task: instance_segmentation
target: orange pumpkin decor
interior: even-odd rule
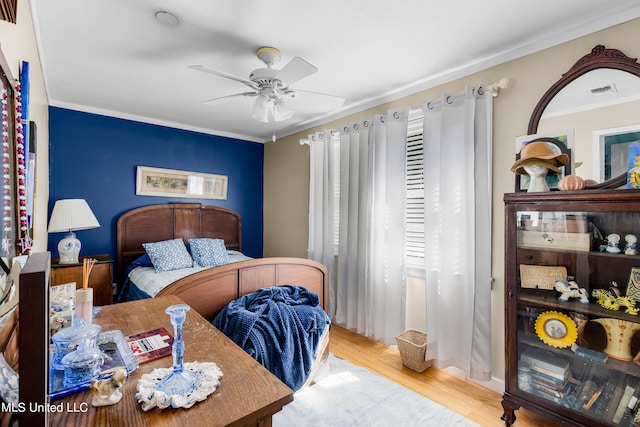
[[[559,190],[566,191],[572,191],[581,190],[585,187],[585,183],[584,179],[576,175],[567,175],[558,182],[558,186]]]

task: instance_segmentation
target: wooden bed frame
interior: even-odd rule
[[[327,268],[314,261],[298,258],[275,257],[253,259],[229,264],[200,271],[177,281],[166,287],[157,295],[176,295],[182,299],[206,319],[212,320],[219,311],[230,302],[239,297],[265,287],[288,284],[301,285],[318,294],[321,306],[327,313],[329,305]],[[240,215],[232,210],[215,206],[204,206],[198,203],[172,203],[135,208],[121,215],[117,221],[117,265],[119,281],[123,284],[124,272],[129,264],[144,253],[142,243],[181,238],[186,242],[189,238],[217,238],[224,239],[227,249],[242,250],[242,227]]]

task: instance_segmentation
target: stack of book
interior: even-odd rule
[[[549,352],[533,348],[529,348],[523,352],[520,359],[521,363],[528,365],[530,369],[531,383],[532,390],[538,395],[553,400],[566,398],[571,388],[571,370],[568,360]]]

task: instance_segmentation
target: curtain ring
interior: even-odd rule
[[[429,102],[427,102],[426,106],[428,107],[426,108],[432,110],[433,108],[432,102],[430,100]]]
[[[397,120],[398,119],[400,118],[399,114],[396,110],[393,114],[393,118]]]
[[[483,86],[479,86],[477,90],[478,95],[483,95],[485,93],[484,88]]]
[[[369,123],[366,119],[363,123],[364,127],[369,127]]]
[[[316,140],[316,135],[311,135],[311,140],[314,141]]]
[[[360,129],[359,128],[358,124],[357,123],[353,125],[353,129],[356,130]]]
[[[447,104],[452,104],[452,101],[451,96],[447,96],[446,100]]]
[[[349,128],[348,126],[344,126],[344,130],[343,128],[344,133],[348,133],[349,132]]]
[[[320,140],[324,140],[324,133],[323,135],[322,133],[318,135]]]
[[[385,123],[385,117],[381,115],[379,117],[381,123]]]

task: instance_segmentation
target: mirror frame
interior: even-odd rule
[[[640,78],[640,65],[637,61],[637,58],[630,58],[620,51],[616,49],[606,48],[602,45],[596,45],[591,52],[581,58],[553,85],[544,94],[534,109],[529,122],[527,133],[530,135],[536,134],[540,120],[545,109],[558,92],[579,77],[590,71],[598,69],[607,68],[624,71],[628,72]],[[623,174],[601,183],[586,186],[585,189],[616,189],[626,184],[626,173]]]

